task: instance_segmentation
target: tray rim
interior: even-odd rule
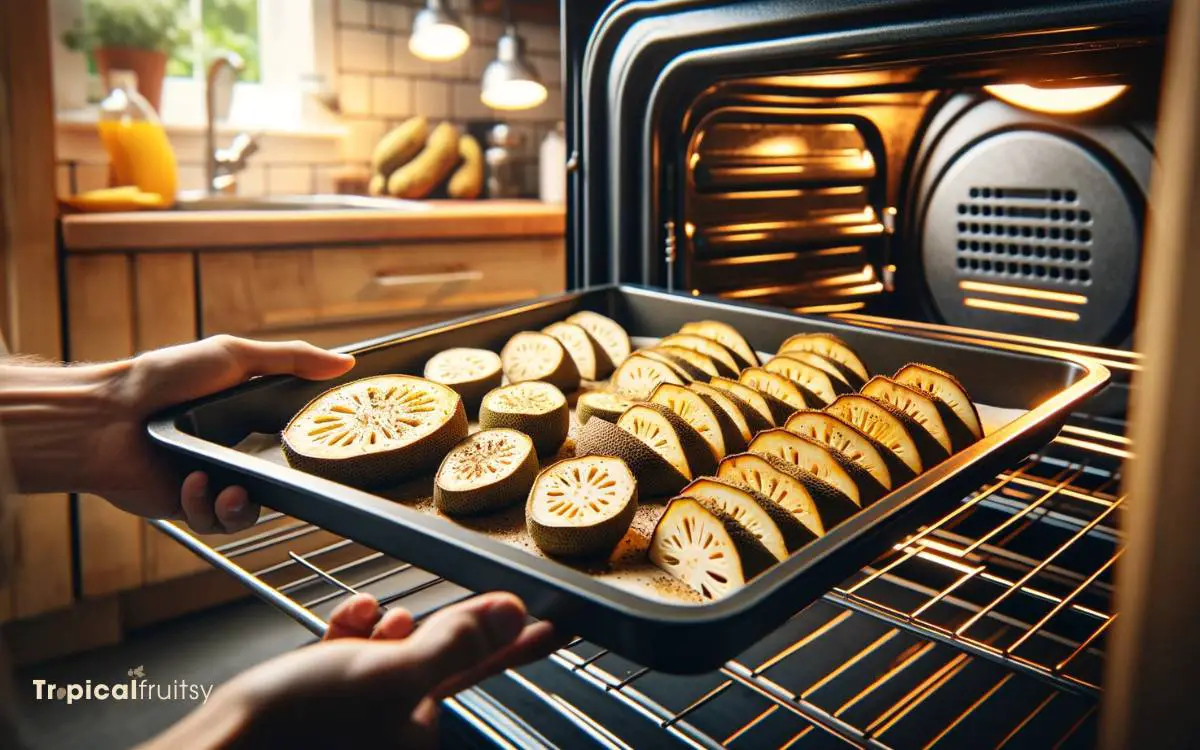
[[[1068,363],[1080,371],[1079,378],[1006,425],[924,473],[834,529],[823,538],[783,560],[736,591],[714,602],[691,604],[670,603],[637,594],[552,559],[540,557],[449,520],[414,510],[400,502],[315,476],[192,435],[179,428],[177,420],[192,409],[290,376],[263,378],[165,410],[147,423],[147,433],[155,443],[175,452],[210,461],[233,473],[251,476],[297,493],[342,504],[364,513],[408,526],[410,531],[456,548],[468,544],[475,554],[520,576],[535,575],[563,592],[613,610],[630,619],[664,625],[703,626],[717,624],[769,598],[812,565],[850,545],[975,464],[1062,416],[1068,408],[1102,388],[1110,379],[1108,368],[1088,357],[1005,342],[956,342],[956,346],[985,351],[1006,350],[1025,355]],[[494,318],[515,316],[525,312],[605,293],[634,294],[696,304],[705,309],[729,308],[790,321],[820,320],[820,326],[908,340],[914,338],[939,342],[936,337],[874,329],[838,319],[803,315],[762,305],[686,294],[637,285],[615,284],[584,288],[426,326],[337,348],[348,353],[363,354]],[[288,510],[289,514],[306,521],[305,516]]]

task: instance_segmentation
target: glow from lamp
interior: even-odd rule
[[[408,42],[409,49],[416,57],[431,61],[450,61],[461,57],[470,46],[470,37],[457,17],[438,0],[429,0],[427,6],[418,12],[413,22],[413,29]]]
[[[999,84],[984,86],[984,90],[999,99],[1015,106],[1038,112],[1050,114],[1073,114],[1096,110],[1112,102],[1127,90],[1127,85],[1115,85],[1068,88],[1041,88],[1023,84]]]
[[[517,110],[533,108],[541,104],[547,99],[548,93],[531,64],[525,58],[522,41],[511,24],[497,43],[497,58],[490,63],[485,70],[482,79],[481,102],[490,108],[502,110]]]

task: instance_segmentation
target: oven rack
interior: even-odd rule
[[[570,702],[560,696],[563,674],[577,687],[588,685],[684,744],[708,747],[768,741],[744,739],[785,725],[796,731],[779,743],[798,747],[838,740],[869,747],[908,747],[909,720],[962,695],[975,695],[974,707],[982,707],[1001,694],[1042,695],[997,738],[997,747],[1045,724],[1058,724],[1063,740],[1094,730],[1106,632],[1116,615],[1111,609],[1113,564],[1120,555],[1120,469],[1130,450],[1126,438],[1071,424],[1050,445],[964,499],[952,512],[912,536],[716,673],[681,679],[646,669],[579,639],[541,663],[509,672],[447,702],[448,709],[489,735],[518,737],[537,746],[540,734],[492,694],[518,689],[540,701],[601,746],[622,747],[613,727],[590,718],[595,699]],[[352,591],[370,591],[386,606],[406,606],[419,620],[471,592],[423,570],[279,513],[265,513],[255,527],[229,542],[211,544],[168,521],[153,525],[319,636],[333,607]],[[980,733],[972,710],[939,718],[937,740],[948,742],[969,726],[975,747]]]

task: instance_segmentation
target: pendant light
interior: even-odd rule
[[[546,100],[548,93],[546,88],[524,54],[524,44],[511,20],[509,5],[505,3],[506,30],[497,43],[497,57],[486,68],[482,78],[481,101],[489,108],[503,110],[518,110],[536,107]]]
[[[470,45],[470,38],[462,23],[443,0],[427,0],[426,7],[419,11],[414,18],[412,32],[409,38],[409,49],[416,57],[431,61],[450,61],[461,57]]]

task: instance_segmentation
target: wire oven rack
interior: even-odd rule
[[[1117,614],[1112,608],[1114,565],[1121,555],[1121,468],[1131,453],[1119,420],[1080,415],[1051,444],[977,490],[941,519],[917,532],[721,669],[706,675],[681,677],[654,672],[578,638],[542,662],[511,670],[445,701],[448,712],[500,747],[634,747],[679,745],[697,747],[1090,747],[1094,744],[1106,635]],[[319,636],[333,607],[352,591],[370,591],[386,606],[405,606],[419,619],[472,593],[437,576],[306,523],[274,513],[264,514],[251,534],[215,546],[168,522],[153,522],[160,529]]]

